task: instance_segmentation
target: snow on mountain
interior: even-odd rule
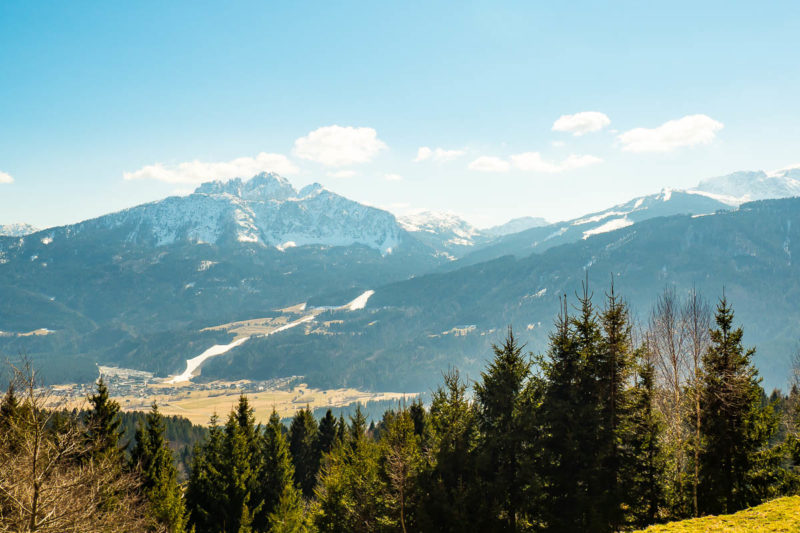
[[[276,174],[262,173],[248,180],[237,179],[204,183],[188,196],[172,197],[105,216],[91,222],[111,228],[128,229],[127,240],[134,242],[153,242],[157,247],[180,241],[215,244],[224,241],[235,241],[275,247],[282,251],[290,247],[307,245],[342,246],[360,244],[379,250],[384,254],[391,253],[400,243],[402,230],[391,213],[363,205],[338,195],[317,184],[307,186],[298,192],[286,179]]]
[[[0,236],[22,237],[36,232],[40,230],[29,224],[23,223],[13,223],[15,224],[4,225],[0,225]]]
[[[476,228],[456,215],[451,213],[423,211],[398,218],[398,222],[401,227],[416,237],[420,241],[436,250],[439,254],[453,260],[463,255],[475,247],[486,243],[493,237]]]
[[[549,224],[549,223],[545,218],[527,216],[525,217],[515,218],[503,224],[491,227],[483,230],[486,234],[497,236],[501,236],[520,232],[531,228],[545,226]]]
[[[701,181],[697,187],[687,192],[706,195],[734,205],[750,201],[800,196],[800,165],[767,173],[763,171],[742,171]]]

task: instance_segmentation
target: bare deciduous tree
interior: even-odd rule
[[[147,529],[143,503],[137,495],[138,481],[134,476],[124,472],[121,465],[91,458],[91,442],[85,437],[85,429],[76,414],[61,410],[51,389],[39,386],[32,366],[26,361],[20,368],[12,367],[14,389],[19,394],[18,409],[4,421],[0,437],[0,531],[31,532],[80,532],[141,531]]]
[[[700,384],[702,380],[702,362],[703,356],[710,346],[710,331],[711,311],[708,303],[694,287],[690,292],[683,307],[683,322],[686,332],[687,346],[690,366],[689,371],[689,389],[692,410],[690,417],[692,421],[692,429],[694,433],[693,444],[694,463],[693,480],[693,510],[694,516],[698,516],[699,457],[701,449],[701,403]]]

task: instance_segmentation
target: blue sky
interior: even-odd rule
[[[266,168],[282,171],[298,186],[317,181],[353,199],[402,213],[423,208],[452,211],[481,226],[524,215],[565,219],[667,187],[690,187],[702,178],[744,169],[776,169],[800,163],[800,2],[666,2],[654,8],[650,2],[208,2],[5,2],[0,3],[0,183],[0,223],[27,222],[40,226],[68,223],[193,189],[202,178]]]

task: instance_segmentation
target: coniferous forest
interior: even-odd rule
[[[49,408],[50,390],[38,386],[34,368],[17,368],[0,407],[0,531],[390,532],[505,531],[602,532],[625,531],[675,519],[733,512],[783,495],[800,493],[800,388],[791,380],[788,393],[764,391],[730,302],[723,295],[713,308],[695,291],[683,296],[666,288],[642,323],[635,323],[626,304],[612,285],[602,296],[593,295],[587,286],[572,299],[563,298],[544,354],[531,354],[511,330],[489,355],[485,370],[473,380],[449,368],[426,406],[417,400],[386,411],[380,420],[369,422],[360,409],[346,419],[329,411],[317,420],[309,409],[300,410],[286,427],[274,411],[267,424],[257,424],[247,397],[241,396],[237,408],[222,418],[212,417],[208,432],[180,428],[183,444],[195,442],[192,453],[178,458],[166,435],[177,422],[165,419],[154,404],[149,414],[137,416],[134,438],[124,438],[123,416],[101,380],[84,413]]]

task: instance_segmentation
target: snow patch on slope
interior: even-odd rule
[[[614,219],[592,229],[583,232],[583,238],[584,240],[590,237],[590,236],[608,232],[624,228],[633,225],[633,222],[624,217],[622,218]]]

